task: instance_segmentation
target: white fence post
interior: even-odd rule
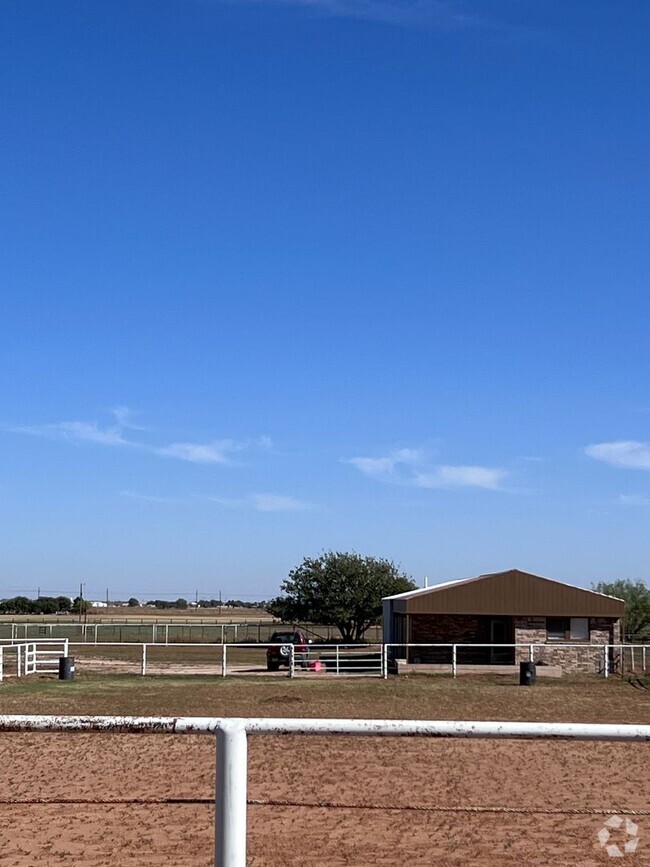
[[[2,645],[0,645],[0,682],[4,681],[3,680],[4,674],[4,649]]]
[[[157,626],[155,622],[153,625],[152,623],[152,643],[156,644],[156,638]]]
[[[534,661],[534,645],[530,643],[529,648],[529,662],[533,663]]]
[[[609,673],[609,645],[604,645],[604,665],[603,669],[604,677],[608,679]]]
[[[146,675],[147,659],[147,645],[143,642],[142,647],[141,673],[143,677]]]
[[[340,671],[340,648],[338,644],[336,646],[336,675],[339,675]]]
[[[22,649],[24,645],[20,644],[16,645],[17,649],[17,677],[20,678],[21,676],[21,657]]]
[[[642,648],[642,662],[643,672],[645,675],[646,671],[646,648],[645,643]]]
[[[452,648],[452,674],[453,678],[457,678],[457,645],[453,643]]]
[[[222,721],[216,732],[217,758],[216,778],[215,825],[215,867],[246,867],[247,773],[247,735],[244,721],[236,720]]]
[[[94,644],[97,645],[98,639],[98,623],[94,623]]]
[[[388,645],[383,643],[382,648],[382,673],[383,679],[388,679]]]
[[[168,646],[169,642],[169,624],[165,624],[165,645]]]
[[[290,646],[289,674],[289,678],[294,678],[295,674],[295,645],[292,643]]]
[[[227,674],[227,644],[222,643],[222,677],[225,678]]]

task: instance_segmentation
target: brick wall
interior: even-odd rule
[[[620,621],[609,618],[589,618],[589,643],[594,645],[593,649],[586,647],[571,647],[572,642],[564,642],[564,646],[556,646],[563,642],[547,641],[546,618],[530,617],[526,618],[515,618],[515,643],[545,643],[545,648],[535,647],[534,657],[537,662],[563,666],[563,671],[589,673],[600,672],[604,664],[602,645],[614,643],[620,634]],[[517,648],[516,655],[517,662],[529,660],[529,648]],[[588,643],[577,641],[576,645]]]
[[[547,638],[546,623],[546,617],[514,617],[514,642],[518,644],[545,643]],[[516,648],[515,657],[516,664],[529,660],[529,648]],[[540,652],[536,649],[534,654],[538,655]]]
[[[465,615],[424,615],[413,614],[409,616],[410,624],[410,643],[419,644],[452,644],[489,643],[489,628],[486,624],[485,618],[479,616]],[[409,653],[409,662],[434,663],[451,663],[452,653],[451,648],[416,648]]]

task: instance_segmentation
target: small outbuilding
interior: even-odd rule
[[[452,644],[465,645],[457,648],[457,663],[476,666],[514,665],[529,658],[531,644],[535,645],[534,654],[535,661],[576,671],[598,671],[604,667],[603,645],[620,644],[624,613],[624,602],[617,598],[515,569],[442,583],[389,597],[383,600],[383,641],[396,646],[391,657],[405,659],[408,664],[450,664]],[[413,647],[400,649],[399,645],[448,645],[444,647]]]

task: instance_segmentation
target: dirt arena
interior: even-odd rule
[[[282,736],[250,736],[249,744],[248,864],[254,867],[401,867],[405,865],[611,865],[596,836],[611,809],[635,818],[639,840],[635,855],[627,855],[624,864],[650,865],[650,744],[437,740]],[[174,867],[207,867],[212,864],[214,810],[209,801],[213,798],[215,770],[214,740],[209,736],[69,734],[1,734],[0,739],[0,866],[9,867],[76,865],[130,867],[165,864]],[[542,685],[533,689],[476,680],[462,684],[427,678],[364,684],[255,683],[117,678],[63,684],[3,685],[0,689],[0,713],[131,713],[227,715],[535,719],[626,722],[650,722],[650,692],[619,682]],[[155,801],[162,799],[197,800],[201,803],[114,803],[127,800]],[[609,840],[623,845],[627,837],[616,831]],[[67,800],[111,803],[59,803]]]

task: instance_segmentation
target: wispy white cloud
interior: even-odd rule
[[[134,418],[134,414],[132,410],[125,406],[119,406],[112,409],[111,412],[115,417],[117,425],[123,429],[142,431],[147,430],[147,428],[135,422]]]
[[[454,0],[229,0],[236,4],[290,6],[299,7],[331,18],[350,18],[400,26],[439,26],[460,28],[486,25],[486,19],[468,10],[466,5]]]
[[[650,506],[650,497],[645,495],[626,495],[620,494],[616,502],[621,505],[632,506]]]
[[[213,464],[226,464],[230,462],[230,455],[242,449],[244,445],[228,440],[223,440],[205,444],[195,443],[173,443],[166,446],[153,448],[152,451],[159,456],[173,458],[194,463]]]
[[[495,490],[499,489],[506,475],[506,471],[500,468],[466,465],[437,465],[432,472],[415,475],[414,483],[417,487],[428,488],[461,487],[475,487]]]
[[[261,512],[287,512],[306,511],[311,508],[311,504],[291,496],[261,493],[250,495],[250,500],[254,509]]]
[[[147,429],[133,423],[131,411],[125,407],[117,407],[111,411],[116,423],[103,426],[95,421],[67,421],[31,426],[16,426],[5,428],[11,432],[77,443],[89,443],[98,445],[127,448],[163,457],[199,464],[228,464],[232,462],[232,455],[249,447],[251,443],[240,443],[226,439],[206,443],[184,442],[175,442],[160,446],[145,442],[127,435],[127,431],[143,431]],[[262,439],[258,444],[260,448],[269,448],[269,444]]]
[[[110,446],[137,446],[137,443],[131,443],[123,437],[123,429],[119,426],[101,428],[97,422],[71,421],[68,422],[50,423],[37,426],[16,426],[7,429],[13,432],[54,439],[58,438],[70,441],[87,442]]]
[[[253,493],[244,497],[232,498],[213,496],[207,497],[210,501],[227,508],[235,508],[252,509],[259,512],[298,512],[307,511],[313,508],[313,504],[291,496],[265,493]]]
[[[129,490],[121,490],[118,495],[126,498],[151,503],[168,505],[176,503],[178,501],[172,498],[143,494]]]
[[[416,467],[423,462],[423,457],[419,451],[412,449],[398,449],[384,456],[374,457],[358,457],[352,458],[348,462],[364,474],[372,478],[383,481],[399,481],[403,478],[405,469]]]
[[[459,487],[472,487],[499,490],[507,474],[506,469],[473,465],[450,465],[433,463],[424,450],[406,448],[393,451],[386,455],[374,457],[356,457],[346,461],[368,477],[385,482],[428,489]]]
[[[601,461],[618,468],[625,468],[650,470],[650,442],[645,442],[633,440],[623,440],[589,445],[584,450],[585,454],[593,459]]]

